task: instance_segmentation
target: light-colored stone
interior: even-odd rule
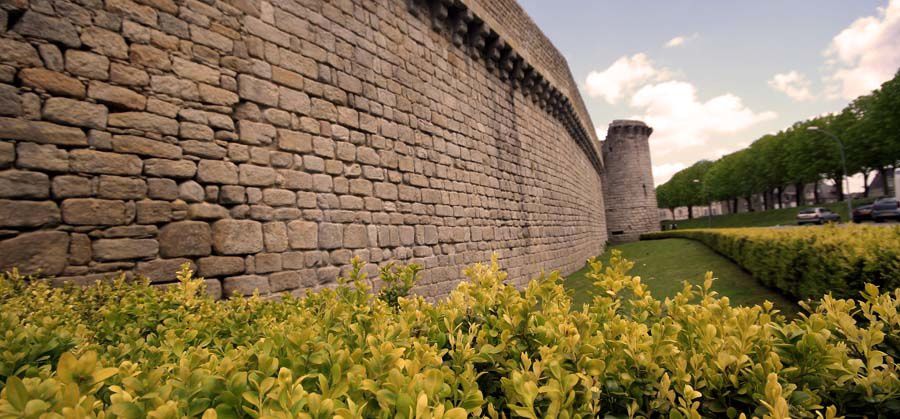
[[[262,226],[260,222],[248,220],[221,220],[213,223],[213,242],[216,252],[223,255],[228,255],[251,254],[261,252],[264,248]]]
[[[112,147],[115,152],[126,154],[132,154],[169,159],[179,159],[182,155],[182,149],[176,145],[154,140],[148,138],[130,135],[116,135],[112,137]]]
[[[108,58],[104,56],[84,51],[70,49],[65,52],[65,62],[66,70],[70,73],[92,79],[101,80],[105,80],[109,78],[109,70],[110,62]]]
[[[212,232],[208,223],[196,221],[182,221],[168,224],[160,230],[158,238],[160,247],[159,250],[160,256],[165,258],[186,257],[207,256],[211,254],[212,244]]]
[[[133,218],[133,210],[122,201],[114,200],[107,200],[88,198],[73,198],[62,201],[62,219],[66,224],[77,225],[90,225],[101,226],[124,225],[129,223]]]
[[[45,199],[49,197],[50,185],[49,177],[44,173],[28,171],[14,170],[8,170],[6,171],[0,171],[0,198],[37,199]]]
[[[240,274],[244,272],[244,258],[236,256],[210,256],[198,260],[198,274],[203,277],[215,277]]]
[[[70,151],[70,168],[74,171],[78,172],[102,174],[127,175],[139,175],[142,171],[142,162],[137,156],[84,149]]]
[[[102,129],[106,128],[108,112],[106,106],[64,98],[58,98],[54,97],[47,100],[44,105],[42,115],[44,119],[54,122],[90,128]]]
[[[58,72],[42,68],[27,68],[19,71],[19,77],[24,85],[44,90],[56,95],[67,96],[78,98],[84,98],[86,90],[84,84],[78,80],[74,78]]]
[[[200,182],[209,183],[236,185],[238,182],[238,167],[231,162],[211,160],[201,160],[198,165],[197,178]]]
[[[100,239],[93,242],[92,247],[92,251],[94,258],[100,261],[111,261],[135,259],[142,259],[154,257],[158,251],[158,244],[156,240],[148,239]]]
[[[140,111],[145,109],[147,101],[146,97],[129,89],[112,85],[97,81],[90,81],[87,94],[91,98],[123,108]]]
[[[9,271],[16,267],[22,275],[37,274],[49,276],[61,274],[67,265],[67,254],[69,246],[69,235],[64,232],[56,231],[38,231],[29,233],[24,233],[10,239],[0,241],[0,271]]]
[[[177,275],[185,265],[195,273],[198,267],[189,259],[183,258],[176,258],[174,259],[156,259],[145,262],[138,262],[135,271],[137,275],[147,278],[153,283],[177,281]]]
[[[320,244],[318,239],[319,229],[317,223],[309,221],[298,221],[289,222],[287,231],[289,243],[292,249],[303,250],[309,250],[318,248]],[[334,232],[329,228],[328,233]]]
[[[278,106],[279,94],[277,86],[267,81],[243,74],[238,76],[239,97],[268,106]]]
[[[113,113],[109,115],[108,124],[113,127],[132,128],[145,131],[156,132],[167,135],[178,135],[179,127],[177,120],[145,112],[123,112],[121,113]]]
[[[254,275],[245,275],[243,276],[238,276],[225,278],[223,282],[223,292],[224,296],[228,297],[236,295],[239,296],[249,296],[257,293],[261,295],[265,295],[270,293],[268,278],[264,276]]]

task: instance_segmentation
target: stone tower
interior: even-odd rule
[[[613,244],[637,240],[642,233],[660,230],[657,203],[654,187],[650,153],[648,139],[653,130],[643,122],[634,120],[615,120],[609,126],[606,139],[602,144],[602,153],[605,165],[605,178],[603,182],[606,208],[606,217],[609,241]]]

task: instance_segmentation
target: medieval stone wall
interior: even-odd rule
[[[616,120],[610,124],[602,149],[606,171],[603,184],[605,192],[606,218],[610,243],[614,244],[638,240],[641,233],[660,231],[659,213],[654,186],[649,141],[652,129],[641,121],[627,120]]]
[[[56,282],[90,283],[119,271],[142,275],[161,285],[173,281],[179,265],[190,262],[215,295],[258,292],[272,295],[331,285],[354,255],[370,263],[370,270],[391,259],[425,266],[418,292],[428,296],[442,295],[461,277],[461,267],[498,253],[515,281],[527,280],[543,269],[571,272],[602,250],[606,235],[599,156],[579,97],[571,95],[569,70],[527,60],[549,53],[531,45],[503,42],[504,29],[495,30],[462,2],[337,0],[8,0],[0,10],[0,268],[58,277]]]

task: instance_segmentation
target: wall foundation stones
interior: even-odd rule
[[[447,293],[460,280],[463,266],[489,259],[495,251],[517,285],[545,270],[573,271],[602,250],[608,236],[601,175],[605,170],[593,129],[564,60],[514,1],[463,0],[442,13],[449,3],[436,0],[339,1],[130,1],[83,2],[56,0],[3,2],[0,30],[0,268],[58,277],[53,283],[89,284],[123,271],[131,278],[141,274],[162,287],[172,283],[185,263],[207,280],[207,291],[216,297],[242,294],[278,295],[331,286],[355,256],[369,263],[371,272],[391,260],[423,265],[422,280],[415,292],[433,298]]]

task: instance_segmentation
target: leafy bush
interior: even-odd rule
[[[711,291],[712,275],[698,288],[687,284],[675,298],[656,301],[638,278],[626,274],[632,265],[615,254],[607,267],[592,259],[590,276],[601,291],[590,304],[575,308],[555,272],[531,281],[523,292],[505,284],[506,275],[495,262],[466,269],[468,278],[442,302],[430,303],[419,297],[396,297],[397,307],[373,294],[358,265],[339,287],[275,302],[254,297],[214,301],[205,296],[202,282],[183,269],[180,284],[164,290],[122,280],[87,288],[57,288],[13,274],[0,277],[0,417],[227,418],[233,417],[306,418],[400,417],[433,418],[494,417],[645,417],[696,418],[703,416],[820,417],[852,416],[889,417],[900,414],[900,379],[895,361],[898,351],[900,290],[884,293],[868,285],[858,301],[825,297],[797,320],[787,324],[772,306],[734,307]]]
[[[869,282],[888,290],[900,287],[900,227],[858,226],[829,226],[813,228],[748,228],[726,229],[673,230],[642,235],[642,239],[685,238],[697,240],[737,263],[765,285],[776,288],[798,299],[817,298],[829,292],[838,297],[845,298],[857,295]]]

